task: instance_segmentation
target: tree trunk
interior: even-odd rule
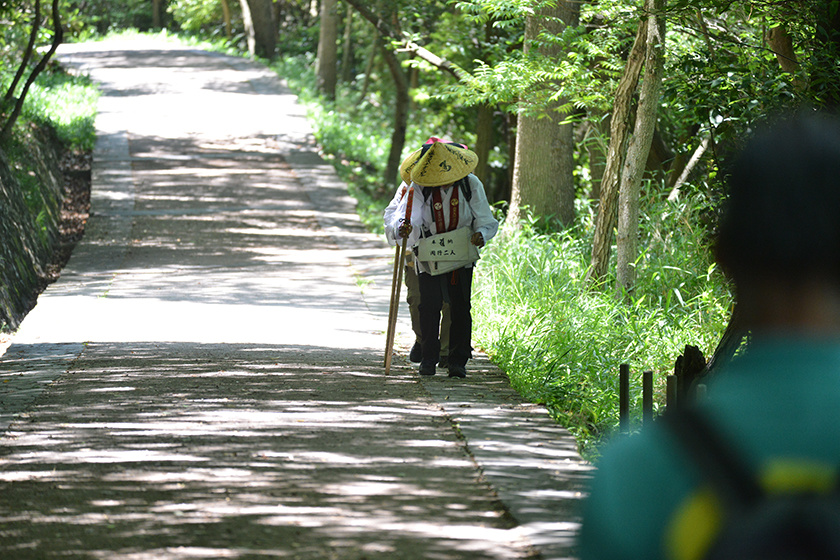
[[[609,261],[613,230],[616,222],[616,207],[622,168],[624,163],[633,97],[637,86],[645,55],[645,46],[648,28],[644,20],[639,26],[635,40],[617,88],[611,117],[609,150],[601,186],[598,214],[596,218],[590,269],[587,274],[587,280],[594,283],[601,283],[606,275]]]
[[[341,75],[343,82],[348,83],[352,81],[353,77],[353,69],[354,63],[352,38],[353,22],[353,10],[352,6],[348,4],[346,9],[345,24],[343,43],[342,61],[341,65],[342,75]]]
[[[394,131],[384,178],[386,186],[393,184],[396,180],[404,146],[410,102],[408,77],[403,69],[393,42],[401,43],[400,51],[405,51],[415,55],[443,70],[447,71],[457,77],[463,73],[459,68],[405,38],[399,29],[395,5],[390,2],[383,3],[379,13],[373,11],[365,0],[347,0],[360,14],[375,27],[378,33],[389,42],[382,51],[385,61],[388,66],[395,85]]]
[[[48,62],[54,54],[63,40],[63,30],[59,5],[59,0],[52,0],[52,14],[54,26],[54,32],[52,42],[50,48],[41,58],[36,66],[29,75],[20,95],[17,100],[11,114],[6,120],[0,133],[0,144],[5,144],[10,138],[14,124],[19,117],[26,97],[31,86],[37,77],[46,67]]]
[[[276,31],[273,20],[273,13],[271,0],[240,0],[244,25],[246,32],[249,51],[251,55],[273,60],[276,55]]]
[[[537,216],[558,218],[563,224],[569,224],[574,218],[574,132],[572,123],[561,124],[565,116],[559,113],[558,108],[566,102],[561,100],[548,106],[543,115],[521,115],[518,126],[513,176],[511,203],[506,223],[515,228],[522,217],[523,208],[527,207]],[[545,7],[526,20],[525,39],[525,54],[531,48],[530,44],[543,32],[558,36],[567,25],[576,25],[579,14],[578,3],[563,1],[552,7]],[[559,58],[562,54],[557,46],[539,46],[538,53],[550,58]]]
[[[474,173],[486,186],[489,182],[489,154],[493,144],[493,123],[494,107],[486,104],[482,104],[477,107],[477,114],[476,133],[477,139],[474,151],[478,156],[479,162]]]
[[[251,56],[255,56],[256,50],[256,36],[250,8],[247,0],[240,0],[241,9],[244,29],[249,53]]]
[[[35,0],[34,9],[33,21],[28,42],[23,54],[21,62],[15,75],[4,96],[2,106],[0,106],[0,113],[5,113],[8,106],[14,98],[17,88],[28,66],[34,51],[35,45],[41,26],[40,0]]]
[[[154,29],[162,29],[162,0],[153,0],[153,10],[152,8],[153,23],[152,24]]]
[[[317,90],[331,100],[335,100],[336,94],[337,70],[337,54],[338,22],[336,0],[321,0],[319,40],[317,54]]]
[[[642,180],[651,146],[656,125],[661,86],[664,68],[665,20],[661,13],[665,0],[645,0],[648,16],[644,79],[641,86],[634,133],[629,143],[620,185],[617,239],[617,288],[631,292],[635,282],[635,263],[638,253],[639,195]]]
[[[232,19],[230,7],[229,0],[221,0],[225,29],[226,37],[228,40],[232,38]]]
[[[767,40],[771,49],[775,54],[780,66],[785,72],[794,73],[798,70],[799,65],[797,59],[793,46],[792,38],[783,27],[779,25],[770,29],[767,33]]]
[[[370,84],[375,66],[377,54],[381,51],[382,47],[381,37],[377,35],[375,39],[371,43],[371,48],[366,65],[362,87],[359,96],[359,100],[356,106],[360,106],[367,96],[367,94]]]
[[[382,52],[391,74],[395,86],[394,129],[392,133],[391,145],[384,175],[384,185],[393,185],[397,180],[399,166],[402,160],[402,153],[405,143],[410,102],[408,79],[395,52],[385,47]]]
[[[697,165],[711,144],[711,135],[705,135],[701,141],[700,145],[698,146],[689,160],[680,170],[680,174],[673,183],[668,198],[670,202],[678,199],[682,187],[688,179],[691,173]]]
[[[777,61],[783,71],[793,76],[792,83],[796,90],[802,92],[807,88],[807,82],[797,75],[800,66],[795,52],[791,36],[783,26],[779,25],[768,30],[766,37],[771,50],[776,54]]]

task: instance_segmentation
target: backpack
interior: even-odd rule
[[[459,187],[460,191],[468,203],[471,201],[472,194],[472,190],[469,181],[469,175],[462,178],[454,183]],[[424,195],[424,200],[428,201],[426,200],[431,196],[432,190],[431,188],[421,188]]]
[[[811,490],[789,489],[782,491],[768,492],[732,446],[713,428],[708,420],[696,410],[688,408],[664,416],[666,427],[676,436],[682,448],[695,463],[723,506],[721,525],[705,553],[697,553],[692,557],[710,560],[781,560],[840,559],[840,492],[837,487],[836,471],[828,485],[812,484]]]
[[[459,188],[461,193],[468,204],[471,200],[472,195],[472,191],[469,179],[469,175],[465,176],[454,183]],[[428,202],[428,200],[432,195],[432,188],[422,188],[421,191],[424,197],[424,201]],[[431,231],[424,227],[420,237],[424,238],[432,236]]]

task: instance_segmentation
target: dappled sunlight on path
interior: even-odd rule
[[[407,558],[418,545],[433,558],[462,558],[468,550],[485,559],[493,542],[507,559],[514,533],[441,410],[432,404],[411,376],[381,377],[381,366],[362,356],[351,365],[331,359],[333,349],[252,345],[215,346],[158,344],[91,345],[70,373],[50,387],[51,396],[9,432],[0,466],[0,488],[4,497],[0,512],[5,539],[14,534],[21,555],[30,547],[60,546],[70,556],[86,550],[98,555],[90,543],[98,543],[107,558],[159,558],[167,550],[225,548],[229,557],[320,557],[325,550],[342,557],[370,549]],[[155,542],[155,548],[138,557],[136,550]],[[480,525],[475,525],[475,512],[484,512]]]
[[[576,454],[574,440],[539,407],[523,403],[497,368],[481,355],[471,362],[466,381],[439,376],[421,381],[401,353],[386,377],[382,358],[394,251],[361,225],[345,186],[318,154],[301,107],[274,74],[249,61],[143,39],[135,41],[62,46],[61,60],[102,84],[90,222],[62,277],[40,297],[0,362],[0,557],[17,559],[82,558],[141,560],[225,558],[490,560],[571,557],[588,466]],[[403,307],[398,348],[404,349],[413,337]]]

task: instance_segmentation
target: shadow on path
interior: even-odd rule
[[[382,362],[394,250],[362,227],[345,186],[317,153],[302,110],[274,74],[251,61],[141,40],[63,47],[62,61],[103,85],[93,169],[92,213],[85,235],[60,278],[41,297],[0,360],[0,476],[0,558],[84,558],[143,560],[207,558],[370,559],[507,559],[572,557],[578,505],[589,468],[576,454],[574,440],[539,407],[522,402],[499,370],[482,355],[471,362],[466,381],[441,376],[420,380],[401,354],[386,377]],[[407,310],[403,307],[399,331],[411,338]]]

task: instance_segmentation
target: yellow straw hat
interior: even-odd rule
[[[478,156],[470,150],[451,143],[435,142],[423,153],[425,147],[420,150],[421,156],[410,166],[410,180],[423,187],[436,187],[450,184],[466,176],[476,168],[478,161]]]
[[[411,171],[422,155],[423,150],[422,148],[417,150],[404,159],[399,168],[400,177],[404,183],[411,184]]]
[[[400,166],[399,171],[402,181],[407,184],[411,184],[411,171],[419,159],[432,144],[436,142],[443,142],[453,144],[460,147],[467,148],[465,144],[455,143],[432,135],[429,139],[425,141],[422,148],[412,153],[404,159]]]

